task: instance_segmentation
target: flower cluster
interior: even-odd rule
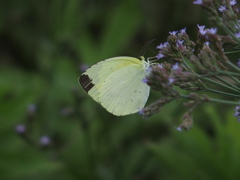
[[[240,105],[239,102],[210,98],[206,95],[200,95],[196,93],[181,94],[176,87],[189,91],[202,91],[220,94],[220,95],[229,96],[236,98],[240,98],[240,67],[239,69],[240,63],[238,62],[237,66],[231,62],[227,54],[234,53],[239,53],[240,43],[240,28],[239,13],[235,6],[237,2],[234,0],[219,1],[219,2],[211,0],[197,0],[192,3],[198,5],[199,5],[208,12],[210,21],[218,26],[225,31],[226,35],[219,35],[217,27],[211,28],[207,28],[203,25],[197,25],[198,29],[197,41],[191,41],[186,32],[186,28],[178,31],[174,31],[170,32],[166,42],[162,43],[156,47],[159,51],[155,58],[162,62],[155,65],[155,63],[151,66],[148,74],[143,80],[143,82],[149,85],[152,89],[161,93],[163,97],[152,104],[140,110],[139,113],[143,115],[143,117],[147,118],[160,111],[161,107],[170,102],[182,98],[189,99],[189,101],[183,104],[189,109],[183,116],[183,123],[176,129],[181,130],[187,130],[191,128],[193,123],[192,112],[199,104],[207,102],[215,102],[233,105]],[[237,106],[235,116],[240,120],[240,106]],[[231,82],[225,78],[231,78]]]
[[[34,138],[32,137],[34,136],[32,131],[33,127],[32,127],[34,123],[36,117],[36,113],[37,107],[35,104],[29,104],[27,107],[27,114],[26,123],[22,124],[20,124],[16,125],[15,129],[16,133],[18,133],[25,141],[34,146],[41,147],[49,147],[51,144],[51,140],[49,136],[44,135],[40,137],[38,142],[35,142]]]

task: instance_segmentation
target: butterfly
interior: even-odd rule
[[[145,83],[141,80],[148,74],[148,69],[150,66],[150,62],[143,57],[137,58],[124,56],[120,56],[107,59],[99,62],[88,69],[81,75],[79,79],[79,83],[83,90],[89,94],[95,101],[99,103],[109,112],[117,116],[122,116],[135,113],[144,107],[146,103],[149,96],[150,87]]]

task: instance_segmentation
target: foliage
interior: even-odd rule
[[[237,140],[239,136],[239,126],[232,115],[233,107],[224,107],[224,112],[216,111],[224,106],[216,105],[200,106],[201,110],[194,112],[196,124],[192,130],[186,133],[180,133],[173,128],[179,123],[180,115],[185,109],[180,108],[182,102],[171,103],[162,108],[162,112],[154,117],[143,119],[138,114],[129,116],[116,118],[90,99],[80,88],[77,81],[83,68],[106,58],[121,55],[135,56],[149,39],[154,39],[148,35],[156,32],[159,37],[169,30],[164,24],[169,23],[173,29],[183,28],[187,24],[180,24],[176,17],[189,16],[186,11],[178,8],[192,7],[192,1],[177,1],[177,5],[173,6],[170,1],[163,2],[155,1],[106,1],[60,0],[42,1],[14,0],[1,2],[0,9],[0,44],[1,48],[0,57],[0,118],[1,122],[0,131],[0,179],[16,180],[39,179],[102,179],[106,180],[125,179],[189,179],[197,176],[213,179],[217,177],[238,178],[239,144]],[[153,92],[148,102],[152,102],[160,95]],[[158,16],[159,26],[153,20],[159,12],[163,14]],[[174,13],[173,17],[166,18],[166,13]],[[194,12],[200,16],[202,12],[196,8]],[[181,22],[192,24],[188,20]],[[196,22],[200,20],[195,16]]]

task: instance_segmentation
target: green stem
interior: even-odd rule
[[[235,98],[240,98],[240,95],[228,93],[227,92],[219,91],[214,89],[208,88],[204,89],[201,90],[204,91],[218,94],[229,96]]]
[[[214,77],[218,75],[234,76],[235,76],[239,77],[240,75],[240,73],[236,73],[227,71],[218,71],[216,72],[209,73],[207,74],[203,74],[199,75],[197,74],[201,80],[203,77]]]
[[[190,67],[186,61],[186,60],[185,56],[183,59],[183,63],[190,72],[195,73],[193,69]]]
[[[235,77],[233,76],[229,76],[230,78],[240,85],[240,81]]]
[[[239,91],[237,91],[237,90],[225,85],[220,83],[207,78],[202,78],[203,81],[210,83],[217,86],[225,89],[236,93],[239,93]]]
[[[193,73],[194,74],[198,75],[199,77],[199,74],[195,73],[195,71],[190,67],[186,61],[187,59],[185,56],[183,59],[183,63],[189,71]],[[197,81],[200,86],[207,88],[206,84],[204,83],[199,79]]]
[[[209,98],[210,103],[211,102],[214,102],[226,104],[231,105],[240,105],[240,103],[238,102],[230,101],[222,100],[211,98]],[[182,98],[193,99],[187,95],[182,95],[181,93],[180,97]]]
[[[232,88],[233,88],[238,91],[235,92],[240,93],[239,90],[240,92],[240,88],[229,82],[222,78],[218,76],[215,76],[215,78],[224,83]]]
[[[234,64],[230,61],[226,61],[228,62],[226,63],[234,69],[240,72],[240,68]]]
[[[218,71],[220,75],[226,75],[235,76],[239,77],[240,75],[240,73],[231,72],[227,71]],[[240,69],[239,70],[240,72]]]
[[[231,54],[240,53],[240,50],[235,50],[237,51],[224,52],[224,54]]]

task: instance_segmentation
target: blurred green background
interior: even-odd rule
[[[78,85],[78,78],[86,67],[104,59],[122,55],[138,57],[143,46],[149,41],[156,39],[149,47],[145,57],[155,56],[157,52],[155,48],[160,42],[165,42],[169,32],[187,27],[187,32],[191,39],[195,40],[197,35],[197,24],[205,24],[211,27],[208,23],[206,14],[199,6],[193,5],[192,0],[121,0],[98,0],[17,0],[5,1],[1,0],[0,9],[0,144],[0,180],[54,180],[75,180],[123,180],[127,179],[136,180],[152,180],[233,179],[240,179],[239,169],[240,165],[240,126],[233,116],[234,107],[222,106],[214,104],[204,104],[194,112],[194,128],[188,132],[180,133],[175,129],[181,122],[182,115],[187,109],[182,106],[182,102],[174,102],[165,106],[161,112],[148,119],[142,119],[140,115],[136,114],[123,117],[116,117],[110,114],[98,104],[91,99]],[[160,94],[151,92],[148,104],[159,98]]]

